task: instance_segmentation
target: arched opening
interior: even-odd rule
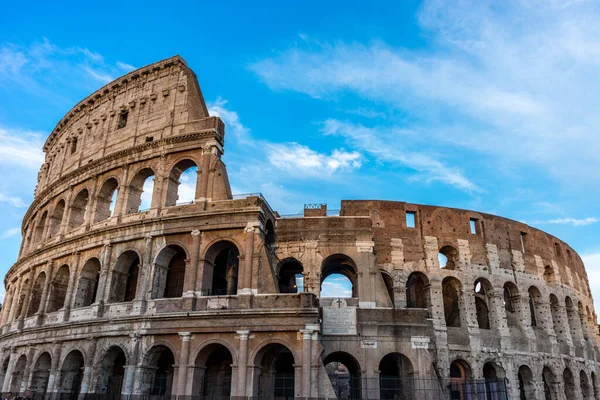
[[[588,379],[587,374],[582,369],[580,372],[580,383],[581,391],[583,399],[589,399],[593,398],[591,395],[590,385]]]
[[[279,293],[297,293],[304,290],[303,267],[296,259],[286,259],[279,265],[278,281]]]
[[[150,168],[144,168],[137,173],[132,180],[128,189],[128,194],[125,214],[129,214],[147,210],[151,208],[154,189],[154,182],[155,176],[154,171]]]
[[[32,377],[31,384],[29,388],[33,393],[33,398],[43,398],[46,393],[51,367],[51,355],[47,352],[43,352],[38,358],[35,364],[34,368],[32,372]]]
[[[533,379],[533,374],[530,368],[525,365],[519,366],[518,375],[519,400],[535,400],[535,385]]]
[[[438,257],[440,268],[445,269],[454,270],[458,264],[459,256],[458,250],[452,246],[446,245],[439,250]]]
[[[490,296],[492,289],[491,284],[485,279],[481,278],[476,281],[475,280],[474,289],[476,312],[478,327],[481,329],[490,329],[490,317],[489,304]]]
[[[459,280],[453,277],[446,277],[442,282],[442,288],[444,307],[445,322],[447,327],[461,327],[461,317],[460,306],[461,302],[459,297],[462,290],[462,286]]]
[[[338,399],[361,399],[361,370],[358,361],[350,354],[343,352],[333,352],[324,359],[325,368]]]
[[[72,399],[76,398],[80,394],[83,375],[84,363],[84,358],[81,352],[77,350],[72,350],[63,361],[61,372],[61,380],[59,388],[59,392],[61,393],[61,398],[64,396],[68,396]]]
[[[394,286],[393,279],[390,274],[385,271],[381,270],[380,272],[382,276],[386,289],[389,298],[391,302],[392,307],[395,307],[395,303]]]
[[[111,346],[102,359],[98,372],[96,392],[104,394],[120,395],[122,393],[122,389],[126,362],[126,357],[124,352],[119,346]]]
[[[539,312],[539,306],[541,302],[542,298],[541,294],[538,288],[534,286],[531,286],[528,291],[529,297],[530,319],[532,327],[537,327],[539,322],[541,322]]]
[[[26,316],[30,317],[37,313],[40,309],[41,303],[41,297],[45,283],[46,279],[46,274],[42,271],[37,277],[35,281],[32,289],[30,295],[30,299],[28,308]]]
[[[469,399],[474,396],[473,389],[469,381],[472,375],[470,366],[465,360],[454,360],[450,366],[450,385],[451,399]]]
[[[201,351],[196,358],[193,385],[194,383],[193,396],[201,396],[201,399],[229,399],[231,395],[232,375],[232,369],[233,359],[231,353],[224,345],[214,344],[208,346]]]
[[[36,227],[35,236],[35,243],[38,243],[44,240],[44,235],[46,224],[47,217],[48,213],[46,210],[42,215]]]
[[[553,400],[556,398],[554,392],[554,386],[556,381],[556,377],[552,371],[549,367],[545,366],[542,372],[542,380],[544,391],[544,396],[545,400]]]
[[[171,171],[169,178],[167,190],[166,202],[165,206],[172,206],[180,204],[190,204],[194,202],[196,197],[197,167],[193,161],[189,160],[182,160],[175,165]]]
[[[81,225],[85,222],[85,218],[87,211],[89,199],[88,189],[82,189],[77,195],[71,206],[70,216],[69,221],[69,227],[73,228],[77,227]]]
[[[321,268],[321,288],[320,297],[358,297],[357,276],[357,269],[355,264],[351,258],[345,255],[339,254],[335,254],[326,258],[323,262]]]
[[[27,365],[27,359],[25,355],[21,355],[14,366],[10,387],[11,392],[18,393],[22,392],[25,388],[27,382],[24,382],[26,365]]]
[[[118,183],[116,179],[111,178],[105,181],[97,195],[96,202],[96,211],[95,215],[94,222],[97,222],[105,220],[109,218],[113,215],[116,202]]]
[[[60,232],[60,228],[64,214],[65,206],[65,201],[61,199],[55,207],[50,221],[49,236],[52,237],[56,236]]]
[[[239,259],[240,254],[238,248],[231,242],[224,240],[212,245],[206,253],[204,272],[204,282],[210,283],[210,288],[206,288],[204,292],[208,295],[237,295],[238,283]]]
[[[486,362],[483,367],[483,376],[485,381],[485,385],[486,399],[507,399],[507,393],[505,383],[505,372],[502,367],[495,363],[491,362]]]
[[[118,257],[112,275],[111,289],[109,298],[109,302],[126,302],[133,301],[135,297],[138,280],[140,260],[138,254],[134,251],[126,251]]]
[[[101,267],[100,262],[97,258],[91,258],[85,263],[79,276],[77,290],[74,303],[73,308],[86,307],[91,305],[95,302],[97,293],[99,276]]]
[[[407,308],[428,308],[430,303],[429,290],[429,281],[426,275],[420,272],[413,272],[408,277],[406,285],[406,296]]]
[[[414,399],[413,393],[415,389],[413,383],[413,366],[409,359],[405,356],[399,353],[392,353],[384,356],[379,365],[379,374],[380,400],[397,399]]]
[[[546,265],[548,266],[545,266],[543,277],[545,281],[547,284],[551,284],[555,283],[555,275],[554,270],[550,265]]]
[[[505,313],[508,327],[517,327],[518,325],[519,315],[518,311],[519,303],[519,294],[518,289],[514,283],[510,282],[506,282],[503,289],[503,297]]]
[[[171,350],[164,345],[159,345],[152,348],[146,356],[144,362],[145,372],[142,379],[142,394],[158,395],[167,398],[171,395],[174,376],[174,369],[175,359]]]
[[[295,396],[295,363],[293,355],[288,348],[280,344],[269,344],[258,352],[254,364],[260,368],[258,380],[258,389],[257,398],[271,400],[278,399],[293,399]]]
[[[563,372],[564,395],[566,399],[573,399],[577,398],[576,395],[577,392],[576,389],[574,377],[570,369],[566,367]]]
[[[4,361],[1,366],[0,371],[0,386],[1,388],[4,384],[5,379],[7,379],[7,376],[6,376],[8,369],[10,358],[10,356],[9,356],[5,358]]]
[[[562,343],[566,342],[566,336],[564,330],[562,329],[561,318],[561,308],[557,297],[552,293],[549,298],[550,302],[550,306],[553,325],[554,331],[556,335],[558,342],[562,342]]]
[[[155,263],[154,279],[153,283],[152,298],[176,298],[182,296],[185,276],[186,260],[186,253],[182,248],[176,245],[170,245],[161,250],[157,257]]]
[[[25,279],[21,287],[18,300],[16,317],[18,318],[26,312],[26,306],[25,302],[29,288],[29,279]]]
[[[50,291],[47,308],[46,312],[53,312],[58,310],[64,307],[69,281],[69,267],[66,265],[62,265],[55,274],[50,287]]]

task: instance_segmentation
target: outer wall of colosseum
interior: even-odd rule
[[[471,398],[506,399],[499,389],[505,386],[511,399],[598,399],[598,328],[586,272],[579,256],[566,243],[542,231],[508,219],[470,211],[387,201],[342,201],[340,213],[329,216],[325,206],[307,206],[302,216],[280,217],[259,194],[233,197],[222,160],[225,126],[219,118],[209,116],[196,77],[181,58],[175,57],[135,70],[100,89],[75,106],[56,126],[44,146],[46,158],[39,174],[35,197],[23,220],[23,240],[19,258],[5,277],[6,298],[0,318],[0,381],[2,392],[31,390],[38,397],[60,394],[72,398],[95,394],[218,396],[270,398],[313,397],[380,399]],[[352,284],[352,297],[343,300],[320,297],[321,283],[332,274],[344,275]],[[195,202],[178,203],[181,174],[196,166]],[[140,208],[143,193],[152,197],[147,209]],[[439,253],[448,261],[440,266]]]

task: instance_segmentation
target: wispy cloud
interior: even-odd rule
[[[119,68],[125,71],[131,71],[137,69],[133,65],[118,61],[117,60],[116,64]]]
[[[19,234],[20,234],[21,230],[20,228],[11,228],[7,230],[6,230],[0,234],[0,239],[5,239],[13,237]]]
[[[0,126],[0,165],[15,165],[37,171],[40,167],[44,160],[44,155],[42,150],[42,146],[44,142],[44,136],[42,133],[19,129],[11,129]]]
[[[540,223],[554,224],[558,224],[571,225],[577,227],[581,226],[585,226],[599,222],[598,219],[593,217],[588,217],[586,218],[563,218],[553,219]]]
[[[26,207],[27,205],[21,198],[14,196],[7,196],[1,193],[0,194],[0,203],[4,203],[9,205],[13,207],[19,207],[17,208]]]
[[[274,166],[282,170],[285,170],[292,174],[307,174],[311,176],[320,176],[333,173],[337,171],[346,171],[355,169],[361,167],[361,155],[357,152],[347,152],[342,149],[336,149],[329,155],[318,152],[300,144],[296,143],[287,143],[283,144],[268,144],[268,160]]]

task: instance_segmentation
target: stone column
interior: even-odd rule
[[[245,229],[244,239],[245,237],[244,262],[244,268],[242,272],[242,286],[241,290],[238,290],[238,294],[252,294],[252,270],[254,254],[254,240],[256,228],[253,226],[247,226]]]
[[[189,332],[179,332],[181,339],[181,344],[179,360],[178,372],[177,385],[175,389],[175,395],[182,396],[187,394],[187,376],[189,360],[190,343],[192,334]]]
[[[196,189],[196,199],[206,199],[208,191],[208,187],[210,168],[211,150],[211,146],[205,146],[202,150],[203,154],[201,160],[199,175],[197,182]]]
[[[92,378],[94,371],[94,363],[96,348],[96,338],[92,337],[88,337],[87,341],[92,343],[91,347],[88,353],[88,363],[84,366],[84,370],[81,385],[80,391],[79,400],[85,400],[85,395],[90,391],[90,387],[92,383]]]
[[[238,363],[237,395],[244,398],[247,394],[247,375],[248,353],[248,343],[250,332],[249,330],[241,330],[236,332],[240,340]]]
[[[10,287],[6,292],[4,303],[4,305],[2,308],[1,315],[2,313],[1,325],[3,326],[7,323],[10,312],[14,298],[14,291],[15,293],[14,287]]]
[[[151,281],[152,277],[150,276],[152,268],[152,255],[153,237],[148,235],[145,240],[145,244],[142,263],[141,262],[136,290],[135,301],[138,302],[144,302],[151,297]]]
[[[94,218],[96,213],[97,203],[96,193],[99,191],[97,187],[98,183],[97,181],[98,177],[95,176],[91,179],[95,180],[90,192],[88,192],[88,201],[87,206],[84,217],[84,221],[83,225],[85,225],[88,227],[94,222]]]
[[[51,362],[51,367],[48,380],[47,391],[50,394],[60,389],[56,384],[58,380],[58,368],[60,360],[61,355],[62,347],[61,343],[55,343],[52,357]]]
[[[24,279],[20,279],[14,283],[15,287],[14,293],[13,295],[13,299],[10,310],[8,320],[8,324],[11,324],[15,319],[19,317],[18,315],[14,315],[18,312],[17,310],[19,303],[19,299],[21,295],[21,291],[23,290]]]
[[[166,171],[166,156],[161,154],[158,168],[155,172],[154,185],[154,192],[151,204],[151,208],[155,208],[160,209],[166,204],[166,197],[167,189],[169,178],[170,171]]]
[[[99,304],[98,317],[100,317],[103,315],[104,309],[103,311],[104,304],[108,302],[110,294],[110,285],[111,281],[108,276],[111,275],[112,267],[111,269],[112,245],[109,241],[108,243],[105,243],[102,256],[102,262],[95,302]]]
[[[185,272],[184,289],[184,297],[193,297],[195,296],[198,268],[199,251],[200,247],[202,232],[198,230],[194,230],[191,232],[192,238],[192,246],[190,254],[190,261],[188,267]]]
[[[73,193],[73,186],[71,186],[65,200],[65,208],[63,213],[63,217],[61,223],[59,231],[59,235],[63,235],[65,233],[69,230],[69,222],[71,215],[71,201]]]
[[[299,330],[302,335],[302,367],[301,396],[305,398],[311,398],[311,375],[312,345],[312,335],[313,331],[308,329]]]
[[[118,192],[115,206],[113,216],[120,216],[125,214],[126,200],[129,193],[128,179],[129,163],[122,166],[123,171],[120,183],[118,187]]]
[[[73,259],[72,266],[70,269],[70,274],[68,287],[66,293],[64,308],[63,320],[67,322],[70,316],[70,312],[72,305],[74,301],[74,296],[76,280],[77,273],[79,268],[80,254],[78,251],[73,254]]]
[[[49,292],[52,279],[53,272],[54,266],[54,261],[50,260],[48,263],[46,270],[46,279],[42,291],[40,302],[40,307],[36,314],[37,316],[37,320],[36,325],[41,325],[43,322],[43,318],[46,310]]]
[[[125,373],[123,386],[122,391],[124,395],[133,394],[136,380],[141,379],[137,374],[138,368],[138,362],[139,344],[140,336],[138,333],[130,334],[130,336],[132,345],[131,346],[132,349],[130,361],[130,365],[125,366]]]
[[[24,324],[24,320],[28,311],[30,298],[33,285],[34,274],[35,272],[33,266],[30,270],[28,281],[29,280],[28,286],[23,288],[26,291],[22,309],[19,318],[18,329],[22,329]]]
[[[29,347],[27,354],[27,360],[24,372],[23,373],[23,377],[21,385],[21,392],[25,392],[29,387],[31,383],[32,375],[33,361],[33,357],[35,353],[35,347]]]
[[[12,377],[17,359],[16,355],[17,349],[13,347],[10,351],[10,356],[8,365],[4,381],[2,387],[2,392],[5,393],[9,391],[10,390],[10,386],[12,379]]]

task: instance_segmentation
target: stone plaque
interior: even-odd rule
[[[428,345],[430,341],[430,338],[426,336],[412,336],[411,339],[412,348],[415,349],[428,349]]]
[[[331,306],[327,306],[323,307],[323,335],[357,335],[356,324],[356,307],[349,307],[344,299],[334,299]]]
[[[377,341],[375,340],[362,340],[361,343],[361,348],[365,349],[368,348],[373,348],[373,349],[377,348]]]

